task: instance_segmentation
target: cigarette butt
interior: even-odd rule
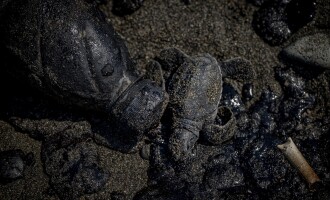
[[[312,168],[308,163],[292,140],[290,136],[286,142],[277,146],[291,163],[291,164],[295,166],[305,179],[308,183],[311,189],[313,184],[320,181],[319,177],[317,175]]]

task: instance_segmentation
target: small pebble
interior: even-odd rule
[[[146,159],[144,160],[149,160],[150,156],[150,145],[144,145],[140,150],[140,154],[141,158]]]

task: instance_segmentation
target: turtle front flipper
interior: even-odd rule
[[[165,85],[164,72],[160,64],[156,61],[153,60],[149,62],[146,67],[146,72],[144,76],[145,79],[148,79],[154,81],[157,85],[161,86],[165,91]]]
[[[180,50],[176,48],[167,48],[163,50],[162,50],[157,57],[156,57],[154,62],[156,62],[160,64],[167,89],[172,78],[172,77],[176,72],[184,63],[192,61],[190,57]]]
[[[225,61],[221,63],[221,67],[222,73],[224,78],[228,78],[236,80],[242,82],[247,82],[255,80],[257,75],[255,71],[251,62],[243,58],[238,57],[236,58],[230,59]]]

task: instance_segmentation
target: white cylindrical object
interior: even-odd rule
[[[290,136],[286,142],[277,146],[283,153],[286,157],[298,170],[306,180],[309,184],[310,187],[315,183],[321,180],[319,178],[318,176],[311,167],[301,153],[295,144],[292,140]]]

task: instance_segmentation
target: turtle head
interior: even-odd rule
[[[129,134],[129,137],[140,138],[145,132],[158,125],[161,117],[167,105],[168,101],[168,96],[164,89],[155,83],[155,82],[148,79],[142,79],[135,83],[122,94],[111,109],[112,116],[115,122],[117,128],[125,134]]]

